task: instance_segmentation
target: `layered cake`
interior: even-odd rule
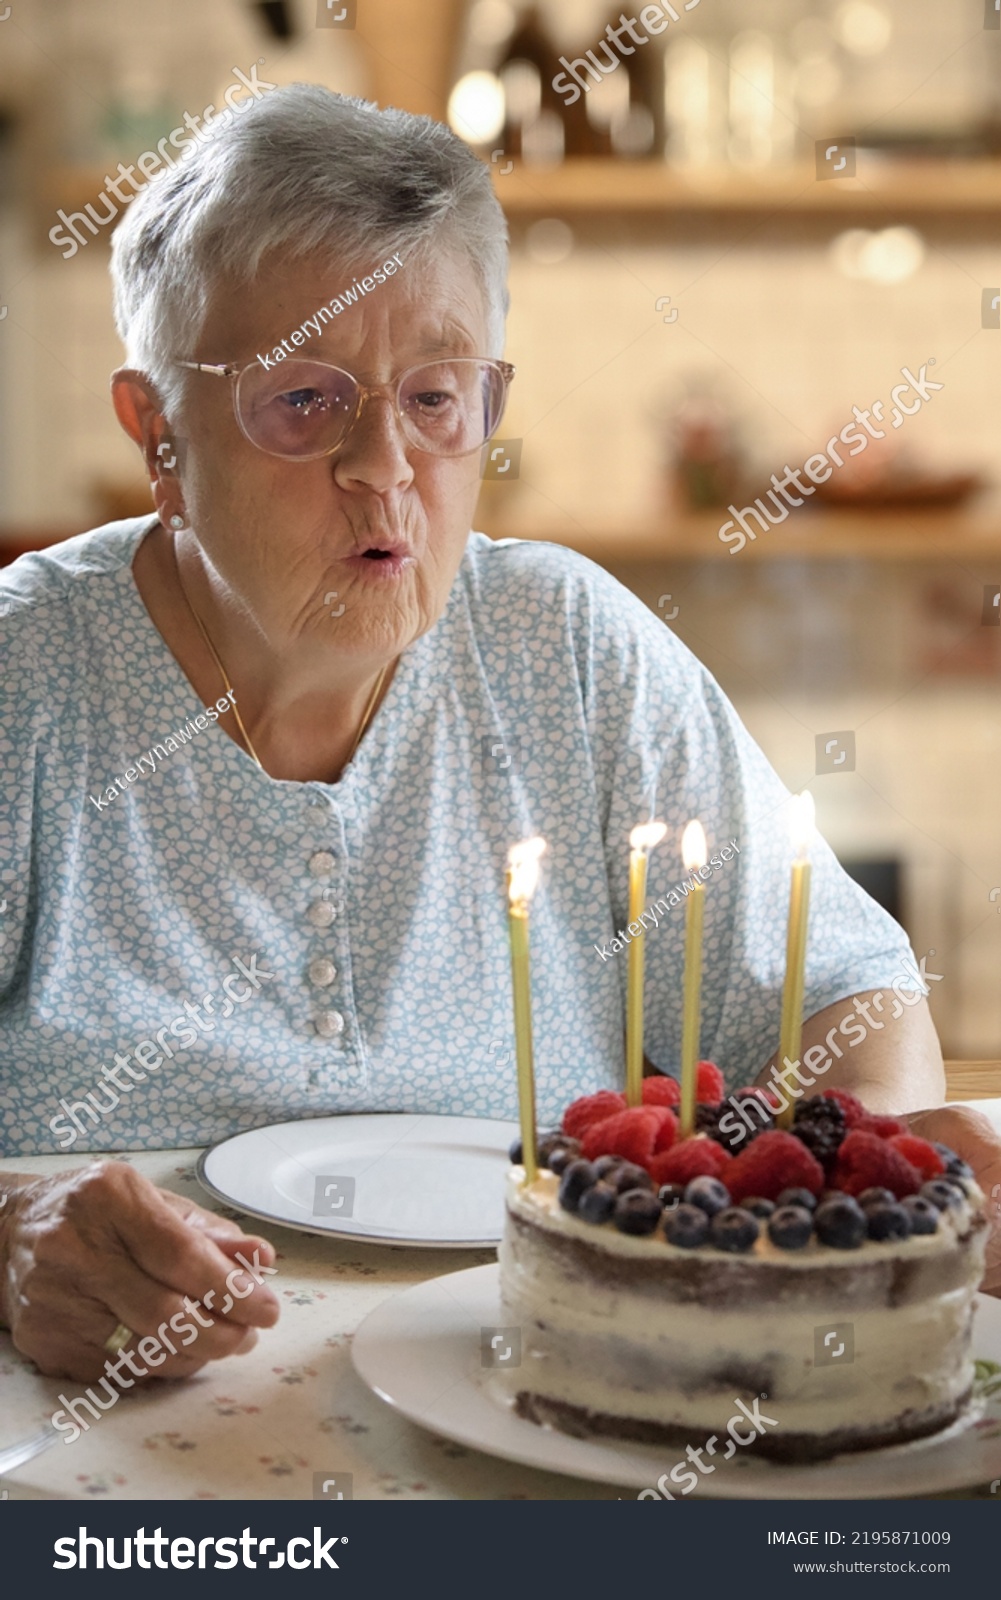
[[[792,1129],[779,1129],[767,1090],[741,1091],[755,1111],[743,1122],[721,1106],[723,1079],[711,1063],[701,1063],[696,1135],[678,1138],[678,1084],[664,1077],[645,1080],[643,1106],[627,1111],[623,1097],[604,1092],[573,1103],[558,1130],[539,1139],[539,1177],[525,1187],[520,1147],[513,1148],[500,1272],[504,1322],[521,1329],[521,1364],[507,1376],[520,1415],[580,1436],[603,1435],[682,1447],[726,1439],[727,1421],[737,1415],[762,1418],[750,1431],[756,1454],[786,1461],[808,1461],[919,1438],[949,1426],[968,1403],[972,1385],[971,1330],[975,1294],[983,1272],[987,1225],[971,1171],[950,1149],[913,1137],[897,1119],[871,1116],[853,1096],[837,1089],[798,1105]]]

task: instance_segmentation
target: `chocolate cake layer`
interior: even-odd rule
[[[755,1456],[785,1464],[807,1464],[828,1459],[839,1453],[875,1449],[908,1442],[934,1434],[951,1425],[969,1404],[970,1390],[957,1399],[926,1407],[923,1411],[909,1410],[887,1423],[836,1428],[823,1435],[781,1430],[761,1434],[748,1448]],[[516,1394],[515,1411],[523,1418],[582,1439],[609,1437],[684,1450],[686,1446],[704,1447],[713,1430],[708,1423],[701,1429],[595,1412],[587,1408],[522,1390]]]

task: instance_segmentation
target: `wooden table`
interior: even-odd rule
[[[947,1096],[948,1101],[968,1101],[1001,1098],[1001,1061],[995,1060],[978,1061],[945,1061]]]

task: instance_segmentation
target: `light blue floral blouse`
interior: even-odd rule
[[[273,1120],[360,1109],[508,1117],[517,1116],[504,872],[508,846],[538,832],[549,846],[532,914],[532,970],[538,1106],[543,1126],[575,1095],[623,1082],[629,830],[656,813],[669,831],[650,859],[649,900],[667,902],[646,935],[646,1053],[658,1067],[677,1070],[684,924],[680,833],[698,816],[719,863],[706,885],[702,1053],[720,1062],[731,1088],[751,1080],[777,1046],[790,860],[785,789],[713,680],[659,619],[599,567],[560,546],[472,535],[442,619],[407,651],[356,756],[337,783],[277,781],[265,773],[211,720],[154,626],[134,584],[130,563],[153,518],[117,522],[17,562],[0,575],[0,1153],[194,1146]],[[899,982],[910,956],[903,931],[846,877],[825,845],[816,846],[806,1014],[853,993]]]

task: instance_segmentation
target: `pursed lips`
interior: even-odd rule
[[[407,544],[391,542],[382,543],[376,542],[360,550],[345,558],[347,564],[357,570],[363,570],[374,575],[389,577],[398,575],[416,563],[416,557]]]

